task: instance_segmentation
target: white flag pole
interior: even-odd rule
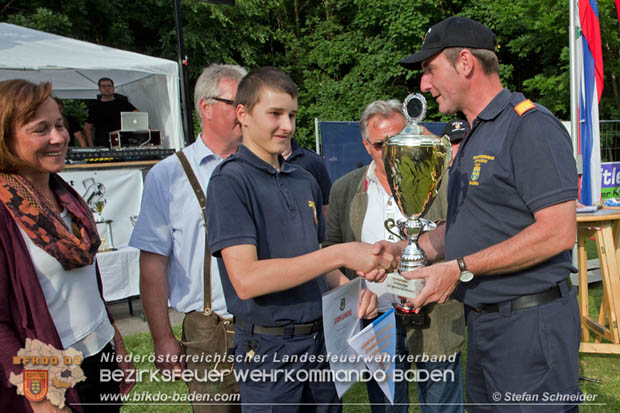
[[[570,15],[569,22],[569,26],[570,82],[570,98],[571,120],[571,139],[572,139],[574,155],[577,160],[577,168],[580,174],[582,170],[581,163],[581,159],[578,155],[578,136],[579,130],[578,119],[579,79],[578,64],[576,54],[576,44],[577,34],[575,29],[576,27],[576,16],[575,12],[579,9],[576,6],[579,0],[569,0],[570,5],[569,10]]]

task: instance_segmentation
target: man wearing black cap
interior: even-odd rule
[[[469,125],[465,120],[457,119],[446,123],[441,135],[447,135],[449,138],[452,145],[452,159],[455,155],[461,142],[470,129]]]
[[[421,89],[432,94],[442,113],[463,112],[472,129],[463,140],[450,171],[447,223],[421,237],[420,244],[431,262],[442,258],[446,261],[403,274],[408,278],[425,279],[425,288],[410,304],[419,307],[431,302],[443,302],[451,295],[464,302],[468,327],[467,394],[474,411],[520,411],[519,401],[548,404],[545,411],[565,411],[577,408],[570,396],[578,395],[578,352],[580,337],[580,319],[575,289],[567,278],[572,269],[570,251],[575,241],[575,200],[577,196],[577,174],[569,137],[564,127],[547,109],[528,100],[521,94],[504,89],[499,78],[499,64],[494,51],[496,35],[484,25],[464,17],[447,18],[427,31],[421,50],[399,62],[406,68],[422,67]]]

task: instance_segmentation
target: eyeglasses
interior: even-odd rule
[[[374,147],[374,149],[378,151],[382,150],[383,146],[386,142],[384,141],[374,142],[374,143],[372,142],[368,139],[366,139],[367,142]]]
[[[216,97],[209,97],[205,99],[211,99],[227,104],[232,106],[234,105],[234,101],[232,100]]]

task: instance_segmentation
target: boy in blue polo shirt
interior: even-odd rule
[[[207,210],[209,247],[217,258],[228,308],[236,320],[234,349],[235,367],[239,373],[251,372],[253,377],[239,380],[243,410],[247,412],[270,410],[277,405],[277,411],[298,411],[301,403],[313,405],[312,411],[340,411],[341,407],[333,383],[325,380],[290,380],[273,372],[328,369],[321,317],[321,297],[323,293],[348,281],[338,268],[347,267],[362,273],[384,274],[383,269],[392,265],[392,256],[364,243],[339,244],[320,250],[325,234],[320,188],[315,179],[305,170],[284,162],[280,155],[294,132],[298,93],[294,82],[282,71],[273,67],[262,67],[251,72],[240,82],[235,101],[237,116],[242,128],[243,142],[238,152],[221,163],[214,172],[208,187]],[[376,296],[365,289],[360,298],[359,316],[369,317],[376,316]],[[268,375],[256,374],[256,369]]]

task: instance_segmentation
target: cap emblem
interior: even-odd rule
[[[422,47],[423,47],[426,42],[426,41],[432,30],[432,26],[431,28],[429,28],[424,37]]]

